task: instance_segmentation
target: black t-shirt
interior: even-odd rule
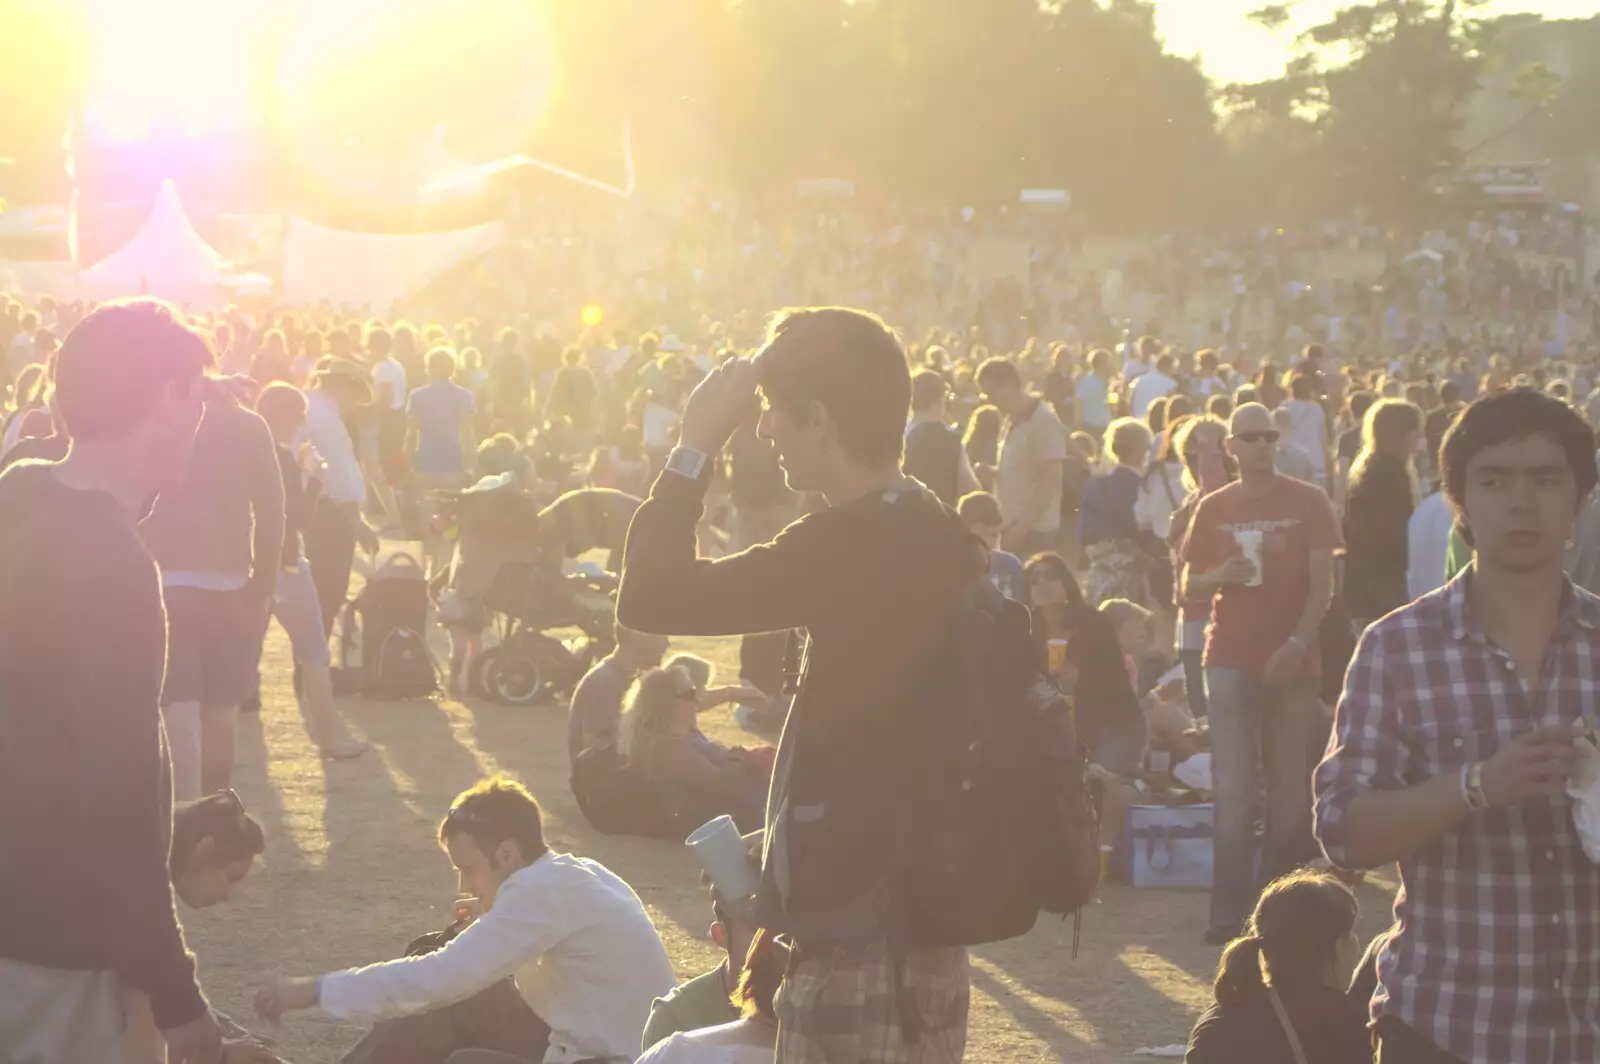
[[[1205,1012],[1191,1034],[1186,1059],[1187,1064],[1292,1064],[1294,1058],[1289,1042],[1265,989],[1227,1006],[1214,1004]],[[1314,987],[1282,992],[1283,1003],[1309,1064],[1370,1064],[1373,1058],[1365,1006],[1331,987]]]
[[[1353,460],[1360,454],[1362,439],[1362,430],[1358,428],[1353,428],[1340,434],[1337,443],[1337,457],[1344,459]]]

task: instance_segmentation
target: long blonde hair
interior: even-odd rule
[[[652,741],[669,734],[675,704],[684,685],[693,683],[689,671],[681,666],[650,669],[642,674],[631,687],[621,717],[618,745],[619,754],[631,761]]]

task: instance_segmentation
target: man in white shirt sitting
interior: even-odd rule
[[[319,1005],[328,1016],[351,1021],[384,1021],[345,1060],[438,1064],[442,1061],[503,1061],[507,1064],[574,1064],[633,1060],[653,1001],[673,989],[675,977],[661,940],[637,896],[625,882],[595,861],[549,851],[544,844],[540,806],[521,784],[497,777],[484,781],[458,796],[438,832],[458,872],[461,897],[456,907],[473,921],[438,951],[316,977],[285,979],[257,992],[256,1009],[268,1019]]]

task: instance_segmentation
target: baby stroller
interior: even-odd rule
[[[499,635],[498,642],[479,653],[469,666],[469,681],[475,695],[513,705],[529,705],[544,695],[553,697],[569,693],[593,663],[613,649],[616,580],[608,574],[585,571],[563,573],[560,559],[504,563],[482,605],[490,612]],[[565,639],[550,634],[553,629],[575,629],[581,634]]]
[[[613,641],[615,578],[587,569],[567,574],[563,551],[543,532],[536,501],[510,476],[486,478],[467,490],[450,494],[445,500],[456,529],[456,552],[451,566],[439,576],[435,589],[444,622],[478,632],[491,627],[499,638],[467,662],[462,681],[476,696],[514,705],[526,705],[571,691],[592,662],[610,651]],[[577,633],[564,639],[550,633],[560,629],[576,629]]]

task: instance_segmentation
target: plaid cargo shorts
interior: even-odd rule
[[[905,953],[898,981],[892,953],[884,939],[865,943],[799,947],[773,1003],[779,1022],[775,1064],[959,1064],[963,1057],[968,1019],[969,979],[966,950],[958,948]],[[904,1034],[900,990],[903,985],[920,1021],[921,1031],[915,1042],[909,1045]]]

